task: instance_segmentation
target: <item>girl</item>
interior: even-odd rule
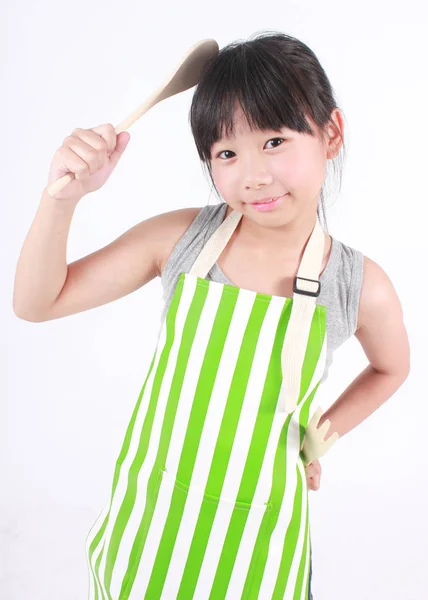
[[[355,428],[398,389],[409,373],[409,347],[400,304],[389,277],[374,261],[329,235],[318,223],[324,212],[324,183],[327,164],[338,156],[343,144],[343,119],[327,77],[313,52],[303,42],[281,33],[268,32],[223,48],[206,68],[192,98],[190,122],[198,153],[221,200],[217,205],[176,210],[144,220],[104,248],[66,265],[66,240],[75,207],[82,197],[105,184],[130,140],[127,132],[116,135],[112,124],[73,131],[53,157],[47,186],[68,171],[76,178],[53,199],[45,190],[17,266],[13,307],[18,317],[39,322],[74,314],[115,300],[161,276],[165,301],[158,343],[115,467],[111,497],[87,536],[90,599],[281,599],[311,599],[311,548],[307,491],[319,488],[320,458],[325,449],[316,437],[328,429],[327,443]],[[319,430],[314,424],[315,392],[327,375],[333,352],[354,334],[371,363],[321,417]],[[300,306],[311,316],[290,345],[292,327]],[[288,376],[300,355],[295,398]]]

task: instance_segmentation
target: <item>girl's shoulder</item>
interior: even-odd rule
[[[191,226],[196,227],[198,217],[205,207],[188,207],[164,213],[164,218],[162,234],[163,241],[161,253],[159,260],[160,275],[162,275],[165,265],[174,249],[177,245],[178,241],[182,239]]]
[[[197,248],[201,244],[206,242],[207,238],[221,223],[228,215],[232,209],[225,203],[222,202],[214,205],[205,205],[201,207],[190,207],[177,210],[164,214],[165,229],[164,236],[165,242],[162,249],[162,255],[159,262],[161,277],[167,264],[174,262],[174,258],[187,252],[193,247]]]

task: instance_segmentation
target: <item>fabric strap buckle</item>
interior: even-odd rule
[[[319,280],[315,280],[302,277],[298,277],[296,276],[293,282],[293,292],[309,296],[318,297],[320,294],[321,287],[321,283]],[[315,291],[306,290],[300,289],[297,288],[297,281],[298,279],[312,282],[318,284],[318,289]]]

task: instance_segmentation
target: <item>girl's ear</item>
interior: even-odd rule
[[[344,120],[340,109],[336,108],[331,112],[331,120],[326,128],[326,135],[325,133],[327,148],[327,158],[335,158],[338,154],[343,143],[344,129]]]

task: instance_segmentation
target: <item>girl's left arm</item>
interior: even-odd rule
[[[326,435],[326,439],[335,432],[342,436],[360,424],[394,394],[407,378],[410,371],[410,350],[407,332],[404,324],[401,304],[391,281],[383,269],[371,259],[364,255],[363,278],[359,306],[357,328],[354,335],[360,343],[370,363],[352,382],[332,405],[321,416],[318,427],[328,418],[331,424]]]

